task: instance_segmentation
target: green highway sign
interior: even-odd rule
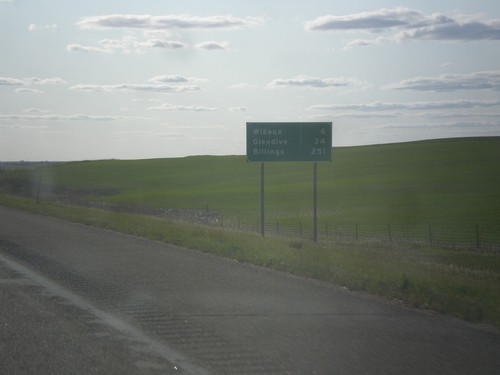
[[[295,122],[288,123],[282,122],[247,122],[247,160],[252,162],[255,161],[265,162],[276,161],[331,161],[332,139],[332,122],[311,122],[307,123]]]

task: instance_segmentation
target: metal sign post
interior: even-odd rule
[[[264,162],[279,161],[285,162],[290,161],[314,161],[313,201],[314,241],[317,243],[317,161],[331,161],[332,141],[332,122],[296,123],[261,123],[249,122],[246,129],[247,141],[247,162],[261,161],[261,233],[263,237],[265,232],[264,215]]]
[[[264,210],[264,162],[261,162],[261,234],[263,238],[265,233]]]
[[[313,166],[314,171],[313,194],[313,235],[314,242],[317,242],[317,190],[317,162],[314,162],[314,168]]]

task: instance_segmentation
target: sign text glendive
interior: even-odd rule
[[[332,122],[323,122],[301,123],[296,122],[288,123],[253,123],[247,123],[247,161],[331,161],[332,137]]]

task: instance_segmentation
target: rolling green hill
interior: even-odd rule
[[[318,163],[318,204],[320,217],[339,223],[369,222],[400,223],[468,223],[491,224],[500,222],[500,137],[441,140],[333,149],[333,163]],[[203,208],[207,206],[246,216],[257,216],[260,208],[260,163],[246,163],[244,156],[197,156],[175,159],[131,160],[119,160],[73,163],[58,166],[44,170],[43,183],[57,193],[65,190],[80,193],[83,198],[99,201],[166,208]],[[265,169],[266,213],[284,220],[312,215],[313,163],[266,163]]]
[[[433,223],[441,225],[500,225],[500,137],[439,140],[333,149],[333,162],[318,163],[318,209],[320,220],[336,225],[391,223],[408,225]],[[183,158],[136,160],[112,160],[69,163],[42,169],[42,195],[45,199],[65,195],[82,200],[160,208],[203,209],[207,206],[244,219],[258,217],[260,208],[260,163],[247,163],[244,156],[195,156]],[[312,212],[313,163],[267,163],[265,167],[266,217],[285,223],[310,217]],[[8,173],[4,172],[0,177],[4,181]],[[38,184],[36,175],[32,180],[34,185]]]

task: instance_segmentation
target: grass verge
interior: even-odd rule
[[[500,255],[496,253],[474,252],[466,250],[449,250],[426,247],[401,247],[377,244],[368,246],[324,244],[318,245],[311,242],[269,237],[263,238],[257,235],[204,226],[192,225],[146,216],[112,212],[95,209],[49,203],[36,203],[31,200],[0,194],[0,205],[139,236],[206,252],[270,268],[341,285],[353,290],[360,290],[398,300],[413,306],[432,310],[471,321],[488,323],[500,328]]]

